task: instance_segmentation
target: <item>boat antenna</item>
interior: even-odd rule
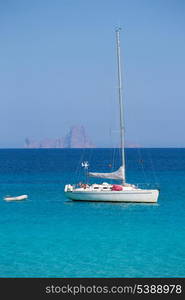
[[[122,172],[122,181],[123,185],[126,181],[125,174],[125,161],[124,136],[125,129],[124,126],[124,120],[123,107],[123,103],[122,84],[122,74],[121,70],[120,45],[120,34],[121,28],[119,27],[120,28],[116,28],[115,33],[116,31],[116,40],[117,58],[117,62],[118,80],[118,92],[119,100],[120,118],[120,141],[121,153],[122,167],[123,165]]]

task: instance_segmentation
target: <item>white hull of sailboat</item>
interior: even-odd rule
[[[156,203],[158,198],[159,192],[158,190],[141,190],[137,189],[139,190],[129,191],[108,191],[104,192],[96,191],[91,192],[89,191],[69,191],[65,192],[66,197],[74,201],[79,201],[100,202],[118,202],[149,203]]]

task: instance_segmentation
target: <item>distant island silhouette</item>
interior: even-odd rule
[[[68,133],[63,137],[57,138],[48,138],[38,141],[28,138],[25,139],[25,148],[75,148],[95,148],[96,146],[92,143],[90,139],[87,135],[84,126],[79,125],[75,125],[70,128]]]
[[[38,141],[30,138],[26,138],[24,147],[25,149],[50,148],[101,148],[101,146],[98,146],[93,143],[87,134],[84,126],[80,125],[75,125],[70,128],[68,132],[64,137],[54,138],[46,138]],[[134,143],[126,142],[126,148],[141,148],[142,146]],[[115,148],[115,145],[111,147],[102,147],[105,148]],[[119,145],[116,146],[119,147]]]

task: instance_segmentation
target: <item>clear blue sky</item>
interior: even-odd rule
[[[111,145],[111,141],[119,137],[116,131],[117,127],[117,85],[115,39],[114,27],[118,25],[122,27],[121,39],[123,67],[125,113],[126,125],[126,139],[128,143],[151,147],[166,147],[170,146],[185,147],[185,48],[185,1],[181,0],[74,0],[34,0],[30,1],[22,0],[0,0],[0,80],[1,84],[0,93],[0,147],[23,147],[25,137],[40,139],[47,137],[53,138],[63,136],[72,124],[83,124],[86,128],[89,135],[98,146],[106,146]],[[114,129],[111,137],[109,136],[110,128]]]

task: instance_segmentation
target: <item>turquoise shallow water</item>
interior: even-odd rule
[[[83,173],[78,171],[77,167],[82,159],[89,159],[92,170],[108,170],[107,166],[111,161],[112,149],[99,149],[89,150],[73,149],[13,150],[0,150],[0,277],[185,277],[185,149],[127,149],[127,168],[128,182],[157,181],[160,185],[161,191],[158,204],[123,204],[71,202],[64,198],[63,189],[65,184],[83,178]],[[3,197],[8,194],[12,195],[29,194],[29,199],[25,201],[8,203],[3,201]]]

